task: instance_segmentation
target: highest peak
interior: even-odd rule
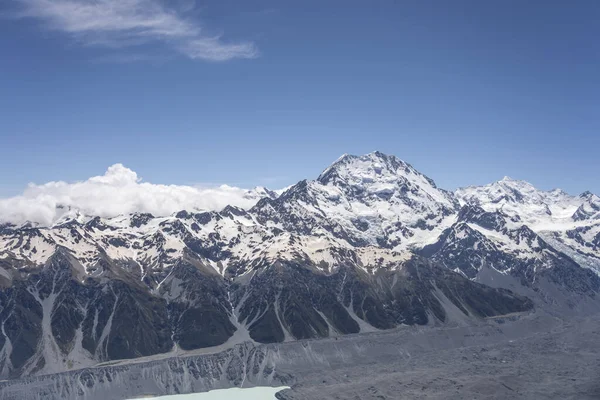
[[[408,164],[392,155],[387,155],[378,151],[376,151],[360,156],[345,154],[339,158],[331,165],[321,173],[317,180],[320,184],[326,184],[333,183],[341,179],[345,181],[349,178],[355,180],[360,177],[367,183],[373,180],[378,180],[377,177],[393,175],[405,175],[411,173],[418,174],[418,172]]]
[[[512,178],[513,177],[505,176],[500,180],[494,183],[499,184],[501,184],[509,186],[523,186],[532,187],[534,186],[530,183],[526,181]]]
[[[394,159],[400,161],[396,156],[392,155],[388,155],[382,152],[378,151],[374,151],[361,156],[364,158],[376,159],[383,160]]]
[[[413,198],[412,202],[434,202],[453,209],[457,204],[452,196],[445,191],[438,188],[432,180],[407,163],[394,156],[375,151],[361,156],[347,155],[343,156],[328,168],[318,177],[316,184],[331,187],[336,187],[349,196],[355,198],[369,196],[385,199],[389,199],[395,196],[399,198]]]
[[[370,160],[374,162],[380,161],[387,156],[382,153],[376,151],[376,152],[369,153],[361,156],[347,153],[345,153],[335,160],[329,167],[324,170],[322,174],[333,168],[338,168],[342,166],[350,164],[358,160]]]
[[[362,155],[355,155],[346,153],[339,157],[331,166],[334,166],[339,164],[343,164],[358,160],[366,161],[379,162],[394,161],[405,164],[402,160],[393,155],[389,155],[379,151],[375,151]]]
[[[379,151],[373,151],[362,156],[356,157],[359,159],[366,160],[370,160],[374,162],[395,162],[404,165],[409,165],[397,157],[393,155],[389,155]]]

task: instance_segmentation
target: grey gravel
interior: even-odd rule
[[[599,316],[566,320],[544,316],[533,315],[518,320],[499,323],[495,330],[490,327],[437,329],[417,334],[412,331],[398,333],[394,339],[389,341],[389,354],[399,354],[373,362],[371,357],[348,364],[306,374],[290,389],[279,394],[279,399],[352,399],[357,400],[382,399],[600,399],[600,320]]]
[[[123,362],[79,371],[0,382],[0,399],[122,399],[145,395],[158,395],[195,392],[239,386],[291,386],[277,395],[280,400],[379,399],[600,399],[600,316],[558,317],[539,310],[532,313],[500,317],[454,326],[426,327],[406,327],[394,330],[277,344],[257,345],[246,343],[219,353],[129,363]]]

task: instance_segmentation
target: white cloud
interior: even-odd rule
[[[253,44],[248,42],[229,44],[221,43],[219,37],[214,37],[210,38],[199,38],[185,42],[179,49],[193,59],[206,59],[214,61],[225,61],[234,58],[255,58],[257,54],[257,50]]]
[[[163,55],[157,54],[153,54],[135,53],[129,52],[131,53],[121,53],[107,54],[90,60],[91,62],[96,63],[127,64],[145,62],[156,64],[160,64],[168,61],[170,57]]]
[[[143,182],[134,171],[118,163],[108,168],[104,175],[93,177],[81,182],[69,183],[61,181],[47,183],[42,185],[30,184],[21,195],[0,200],[0,221],[21,224],[27,221],[35,222],[45,226],[51,225],[67,214],[77,211],[84,215],[110,217],[137,212],[149,212],[156,216],[166,216],[181,210],[219,210],[228,205],[233,205],[248,208],[255,204],[260,197],[256,192],[224,185],[217,187],[199,187],[179,185],[165,185]]]
[[[252,42],[225,43],[220,37],[205,35],[201,27],[196,20],[183,16],[183,7],[175,8],[166,6],[167,2],[159,0],[14,0],[23,6],[19,16],[36,18],[45,21],[48,28],[68,33],[84,44],[117,48],[156,42],[160,42],[193,59],[200,59],[212,61],[222,61],[238,58],[254,58],[259,54],[256,46]]]

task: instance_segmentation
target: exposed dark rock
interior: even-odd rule
[[[148,213],[136,213],[131,216],[130,225],[131,227],[135,227],[138,228],[146,224],[153,218],[154,218],[152,214]]]

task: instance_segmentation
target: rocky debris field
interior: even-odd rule
[[[517,321],[500,321],[494,330],[478,328],[466,333],[465,329],[445,329],[423,332],[419,338],[413,331],[399,333],[389,348],[390,356],[376,362],[370,358],[307,373],[291,389],[277,394],[281,400],[306,399],[382,400],[388,399],[600,399],[600,317],[579,318],[569,321],[536,316]]]
[[[229,387],[286,386],[292,387],[277,394],[280,400],[345,399],[360,400],[387,399],[600,399],[600,315],[565,319],[538,312],[489,319],[465,326],[409,327],[371,333],[266,345],[243,344],[219,353],[161,359],[139,359],[134,362],[120,362],[105,366],[64,373],[0,382],[0,399],[123,399],[129,397],[197,392]]]

